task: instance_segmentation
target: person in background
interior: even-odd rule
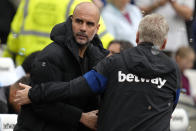
[[[103,9],[101,15],[102,13],[103,18],[109,32],[114,36],[115,40],[124,40],[128,41],[134,45],[132,46],[136,46],[136,41],[135,43],[137,29],[142,16],[141,12],[137,6],[130,4],[130,0],[109,0],[106,2],[108,2],[106,6]]]
[[[19,83],[23,83],[30,84],[30,80],[29,76],[25,76],[23,77],[13,84],[9,86],[7,86],[0,88],[0,114],[18,114],[20,110],[21,106],[14,102],[15,96],[16,91],[22,89],[21,87],[20,89]]]
[[[191,92],[190,85],[188,78],[188,77],[185,76],[184,71],[187,69],[191,69],[193,66],[195,59],[195,53],[193,49],[194,48],[188,47],[190,46],[186,47],[182,46],[184,47],[180,47],[176,52],[175,56],[176,62],[178,65],[181,72],[181,86],[184,90],[185,89],[186,94],[190,96],[191,96]]]
[[[31,71],[33,68],[34,67],[32,67],[34,62],[36,58],[39,54],[41,51],[37,51],[32,53],[28,56],[27,57],[23,62],[21,66],[23,69],[25,73],[25,74],[30,75]]]
[[[102,94],[101,105],[98,115],[98,120],[97,131],[170,131],[170,122],[171,116],[177,104],[180,91],[180,72],[176,63],[162,52],[166,45],[167,39],[167,35],[169,28],[167,21],[165,20],[163,16],[156,14],[152,14],[144,17],[141,21],[138,30],[136,42],[138,43],[137,47],[130,48],[118,54],[107,57],[98,63],[95,68],[82,76],[68,82],[44,83],[32,88],[29,85],[19,84],[24,90],[17,91],[15,101],[20,104],[36,103],[36,104],[53,102],[58,101],[65,101],[70,98],[78,98],[82,96],[90,96],[98,94]]]
[[[50,43],[52,42],[50,38],[50,33],[52,29],[56,24],[64,22],[69,16],[73,14],[73,11],[78,4],[82,2],[93,2],[90,0],[57,0],[53,1],[49,0],[21,0],[20,4],[18,8],[15,16],[11,24],[11,30],[8,37],[7,44],[7,45],[3,53],[3,57],[11,57],[15,62],[16,66],[21,65],[25,58],[33,52],[41,50],[45,47]],[[106,27],[104,24],[102,17],[100,20],[100,25],[101,25],[98,33],[105,48],[108,44],[112,39],[113,41],[113,36],[107,32]]]
[[[141,10],[144,13],[142,14],[157,13],[163,15],[166,19],[168,21],[170,30],[169,29],[168,38],[168,43],[166,47],[165,51],[168,55],[173,57],[178,48],[182,46],[188,46],[189,44],[187,33],[186,24],[185,26],[185,21],[190,20],[192,20],[193,16],[195,1],[196,0],[136,0],[135,3]]]
[[[196,53],[196,18],[195,18],[192,24],[192,29],[193,43],[192,47]]]
[[[110,53],[109,55],[113,55],[114,54],[119,53],[124,50],[130,48],[134,47],[133,46],[130,42],[122,40],[114,40],[110,42],[107,49],[111,52]]]
[[[100,10],[101,11],[104,6],[104,2],[101,0],[92,0],[93,2]]]
[[[191,28],[192,36],[193,40],[192,43],[192,47],[194,50],[196,54],[196,18],[195,18],[192,23]],[[196,69],[196,61],[195,59],[194,66],[193,68]],[[195,2],[195,4],[196,4],[196,3]]]
[[[21,0],[7,0],[10,1],[12,3],[14,3],[12,4],[16,7],[14,8],[18,8],[19,4],[20,4]]]
[[[15,14],[16,10],[16,9],[11,1],[12,0],[0,0],[0,44],[3,43],[1,44],[6,44],[7,38],[10,31],[10,25],[13,18]]]

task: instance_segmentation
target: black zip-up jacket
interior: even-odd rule
[[[69,18],[66,22],[56,25],[53,29],[51,33],[51,38],[54,42],[49,45],[39,53],[34,62],[32,66],[31,77],[31,85],[42,84],[45,82],[69,81],[87,72],[109,53],[103,48],[102,44],[97,35],[93,39],[85,52],[84,58],[82,60],[79,56],[78,45],[75,41],[73,35],[71,27],[71,19]],[[96,97],[81,97],[79,98],[67,99],[66,101],[54,103],[46,104],[39,104],[41,105],[31,104],[22,106],[21,112],[18,117],[17,125],[15,127],[14,131],[73,131],[77,130],[84,131],[88,131],[88,129],[81,124],[79,122],[82,112],[86,112],[91,111],[98,108],[98,102]]]
[[[33,103],[45,103],[63,100],[70,98],[77,98],[77,97],[93,95],[100,93],[103,95],[99,112],[98,121],[98,131],[169,131],[171,115],[177,103],[177,98],[179,93],[180,81],[180,73],[176,63],[150,43],[140,43],[137,47],[126,50],[120,54],[114,55],[101,61],[93,70],[87,73],[82,77],[80,77],[69,82],[46,84],[38,88],[38,87],[30,89],[29,93],[29,97]]]

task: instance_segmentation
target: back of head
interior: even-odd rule
[[[11,87],[11,88],[15,90],[19,90],[24,89],[19,86],[19,83],[28,84],[26,85],[30,84],[30,77],[31,76],[27,75],[25,76],[24,76],[15,82]]]
[[[120,43],[120,48],[121,46],[120,51],[122,51],[129,48],[133,48],[133,44],[128,41],[122,40],[118,43]]]
[[[108,48],[113,44],[119,44],[120,46],[120,52],[126,49],[134,47],[133,46],[133,44],[128,41],[122,40],[114,40],[109,43]]]
[[[26,58],[22,64],[22,66],[25,71],[25,73],[30,73],[32,68],[32,64],[36,57],[41,51],[37,51],[35,52],[34,52],[28,56]]]
[[[141,21],[139,25],[138,31],[139,35],[139,42],[148,42],[152,43],[157,46],[161,47],[164,42],[165,38],[166,39],[168,31],[169,31],[169,26],[167,22],[163,16],[158,14],[152,14],[145,16]]]
[[[114,40],[110,42],[107,49],[111,52],[110,53],[109,56],[114,54],[119,53],[126,49],[134,47],[133,46],[133,44],[128,41],[120,40]]]

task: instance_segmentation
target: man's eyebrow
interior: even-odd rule
[[[74,19],[77,21],[84,21],[82,19],[78,18]]]
[[[87,24],[90,25],[95,25],[95,23],[90,21],[88,21]]]

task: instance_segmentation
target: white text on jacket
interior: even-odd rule
[[[131,73],[127,74],[127,75],[123,73],[121,72],[123,71],[118,71],[118,81],[121,82],[126,82],[124,81],[133,82],[137,82],[135,83],[139,82],[143,82],[150,83],[157,85],[157,88],[163,88],[161,87],[165,85],[163,84],[165,84],[167,80],[163,79],[159,77],[158,77],[151,79],[144,78],[140,78],[137,76]]]

